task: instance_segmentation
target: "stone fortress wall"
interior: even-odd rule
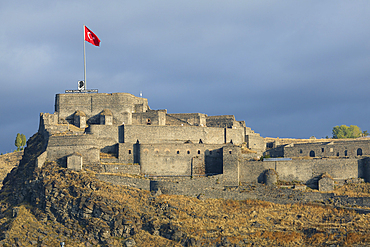
[[[264,138],[246,126],[245,121],[236,121],[234,115],[210,116],[200,113],[170,114],[165,110],[150,110],[147,99],[125,93],[103,94],[56,94],[55,114],[41,113],[39,131],[47,141],[45,151],[38,161],[41,165],[44,160],[58,160],[67,167],[97,170],[101,173],[130,173],[151,177],[155,188],[162,186],[163,190],[172,191],[165,186],[174,187],[173,182],[159,180],[152,177],[200,177],[197,181],[199,186],[196,191],[210,187],[237,186],[242,184],[266,182],[266,171],[275,171],[278,180],[289,181],[298,181],[313,188],[317,187],[321,174],[328,173],[336,182],[354,178],[362,178],[366,181],[370,181],[370,161],[365,156],[370,155],[369,140],[340,142],[336,141],[280,145],[277,140],[273,143],[265,143]],[[269,154],[274,157],[312,157],[309,159],[278,160],[272,161],[255,161],[265,154]],[[117,176],[112,177],[100,176],[117,184],[122,184],[130,179],[121,180]],[[103,153],[113,156],[108,160],[101,157]],[[187,181],[181,190],[190,189]],[[322,157],[338,157],[335,159],[326,159]],[[142,184],[136,181],[135,184]]]

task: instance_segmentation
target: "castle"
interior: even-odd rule
[[[272,176],[284,181],[300,181],[308,186],[317,187],[321,174],[328,173],[334,180],[341,181],[360,177],[366,181],[370,180],[370,164],[366,155],[370,155],[370,144],[369,140],[333,141],[314,143],[288,144],[280,145],[277,141],[268,143],[258,134],[245,125],[245,121],[236,121],[234,115],[210,116],[200,113],[167,113],[167,110],[150,110],[147,99],[126,93],[99,93],[89,94],[85,93],[73,94],[56,94],[55,101],[55,110],[54,114],[40,113],[39,133],[46,139],[44,151],[37,159],[37,166],[41,167],[46,160],[54,160],[71,169],[79,170],[88,169],[98,172],[139,174],[148,177],[217,177],[218,184],[229,186],[237,186],[241,184],[266,182],[266,177]],[[265,161],[256,161],[266,153],[274,157],[283,157],[286,159],[265,159]],[[312,157],[305,159],[290,159],[294,157]]]

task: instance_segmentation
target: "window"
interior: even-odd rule
[[[348,155],[347,150],[345,150],[344,155],[347,156]]]
[[[229,154],[232,154],[232,150],[229,150]]]
[[[212,155],[212,151],[209,151],[209,154]]]
[[[131,150],[128,150],[128,153],[131,154]]]
[[[190,154],[190,150],[187,150],[187,154]]]
[[[339,156],[339,152],[337,152],[337,156]]]
[[[202,151],[198,150],[198,154],[202,153],[200,152]]]
[[[362,149],[360,148],[357,149],[357,154],[358,156],[362,156],[363,152],[362,154]]]
[[[299,153],[302,153],[302,149],[300,149]]]
[[[309,154],[310,157],[315,157],[315,153],[312,149]]]
[[[324,148],[322,148],[321,151],[324,152]]]
[[[177,154],[180,154],[180,152],[181,151],[177,150]]]

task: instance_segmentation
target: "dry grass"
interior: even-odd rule
[[[0,190],[2,186],[2,182],[6,176],[12,169],[18,165],[22,157],[24,152],[22,151],[18,151],[20,152],[14,152],[2,155],[0,155]]]
[[[51,223],[46,221],[46,223],[38,221],[28,208],[30,207],[26,205],[22,205],[18,207],[18,212],[16,217],[11,220],[7,233],[9,239],[13,239],[16,240],[24,246],[39,245],[42,243],[48,246],[60,246],[60,242],[65,242],[66,246],[86,246],[83,244],[74,242],[69,239],[65,237],[59,236],[59,233],[64,231],[71,232],[69,229],[67,229],[62,225],[56,222]]]
[[[117,158],[117,154],[115,153],[102,153],[101,151],[100,156],[100,158],[103,159],[113,159]]]
[[[342,186],[337,187],[334,192],[338,195],[346,195],[352,197],[370,197],[370,184],[368,183],[354,183],[352,184],[346,184]]]

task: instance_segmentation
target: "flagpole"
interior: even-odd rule
[[[85,90],[87,89],[86,76],[86,63],[85,48],[85,24],[83,27],[84,39],[83,38],[84,49],[84,78]]]

